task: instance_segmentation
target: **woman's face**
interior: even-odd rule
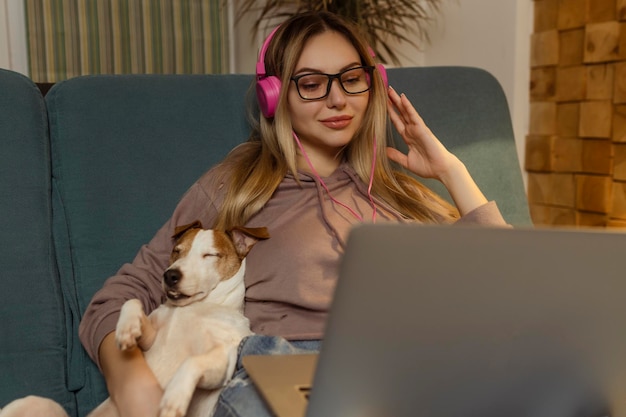
[[[324,98],[317,100],[305,100],[300,97],[294,81],[290,81],[288,93],[288,109],[293,128],[315,168],[322,175],[329,175],[340,163],[340,150],[348,144],[363,121],[369,98],[369,91],[358,94],[348,94],[342,88],[337,79],[333,79],[329,94]],[[343,35],[332,31],[327,31],[309,39],[305,45],[291,77],[311,73],[336,74],[348,69],[361,66],[361,60],[357,51]],[[299,168],[309,169],[302,156],[298,155]],[[302,86],[300,91],[304,93]]]

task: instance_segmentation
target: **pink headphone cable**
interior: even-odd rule
[[[375,203],[372,196],[371,191],[373,184],[374,176],[374,172],[376,164],[377,154],[377,141],[374,137],[373,144],[373,154],[371,167],[370,171],[370,175],[367,192],[370,203],[373,210],[372,218],[372,222],[375,223],[376,221],[377,211]]]
[[[356,218],[362,222],[364,221],[363,217],[357,213],[350,207],[334,198],[331,194],[327,186],[315,169],[304,148],[295,132],[291,132],[299,148],[317,180],[318,180],[328,195],[331,201],[343,207],[351,213]],[[374,176],[374,170],[376,161],[377,147],[376,139],[374,141],[374,154],[373,156],[369,182],[367,192],[370,203],[373,210],[372,221],[375,224],[376,220],[377,211],[371,192]]]

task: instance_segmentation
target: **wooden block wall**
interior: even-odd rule
[[[530,114],[529,131],[526,140],[526,155],[525,166],[528,173],[528,196],[534,223],[538,225],[565,225],[626,228],[626,0],[534,0],[534,26],[531,41]]]

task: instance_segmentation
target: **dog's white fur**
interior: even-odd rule
[[[164,274],[163,288],[167,296],[166,302],[146,317],[139,300],[129,300],[122,307],[116,330],[116,342],[121,350],[141,348],[148,363],[164,390],[159,417],[204,417],[212,415],[221,389],[231,376],[236,365],[238,345],[243,338],[251,334],[248,319],[243,315],[245,256],[257,240],[269,238],[266,228],[236,228],[227,233],[201,229],[199,222],[177,229],[177,242],[170,259],[171,264]],[[21,417],[37,415],[66,416],[64,410],[53,400],[31,396],[13,402],[0,412],[1,417]],[[107,399],[91,413],[89,417],[111,417],[120,415],[112,401]]]
[[[42,416],[49,417],[68,417],[68,416],[64,409],[56,402],[50,399],[37,396],[28,396],[13,401],[5,406],[0,412],[0,417],[38,417]]]

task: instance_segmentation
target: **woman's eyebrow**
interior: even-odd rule
[[[294,72],[294,76],[299,74],[308,73],[314,73],[327,74],[319,69],[308,67],[304,67],[295,71]],[[339,72],[355,67],[363,65],[360,63],[362,62],[353,62],[348,64],[341,68]]]

